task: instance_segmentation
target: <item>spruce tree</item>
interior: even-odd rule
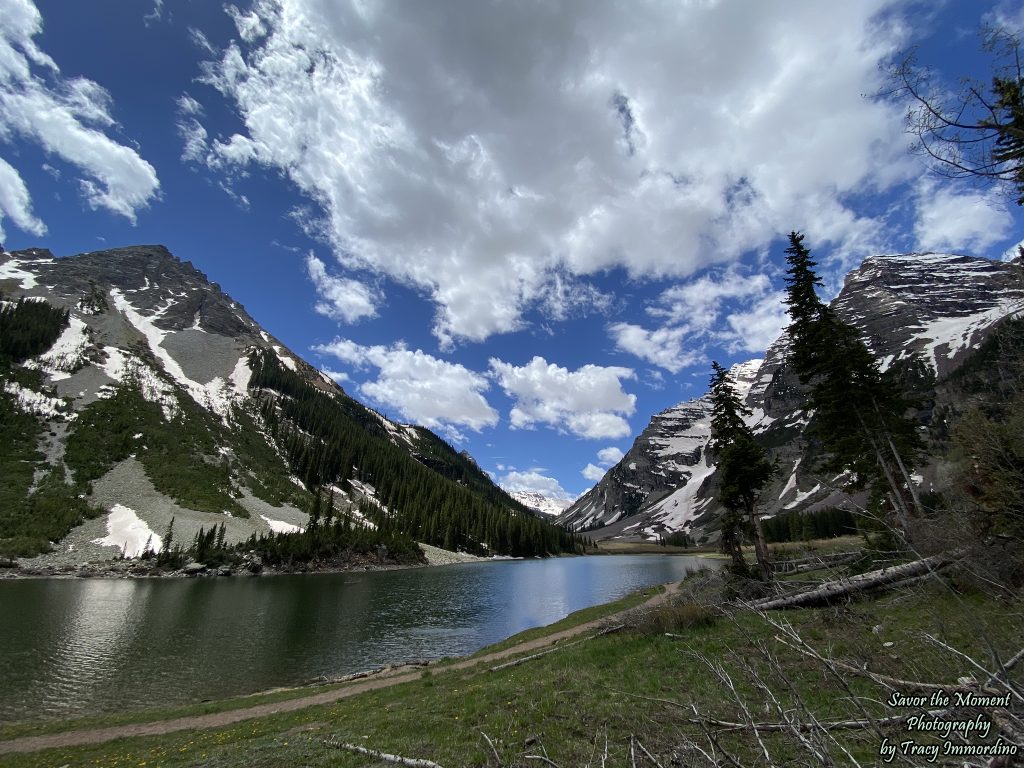
[[[833,310],[818,299],[815,288],[821,284],[813,269],[816,265],[803,243],[804,235],[792,231],[787,252],[787,302],[792,321],[787,330],[791,344],[790,363],[803,384],[808,387],[807,407],[815,413],[810,433],[820,440],[829,457],[820,468],[827,471],[850,470],[853,474],[853,487],[870,486],[876,494],[888,498],[896,516],[897,527],[906,532],[911,503],[920,513],[920,505],[909,472],[923,447],[914,422],[906,416],[908,405],[895,382],[882,374],[875,359],[855,328],[843,322]]]
[[[721,480],[719,498],[727,510],[722,527],[722,545],[733,561],[734,570],[746,570],[740,548],[739,536],[744,515],[748,518],[754,534],[755,550],[761,575],[766,580],[770,578],[771,572],[757,508],[760,492],[774,473],[774,466],[768,459],[765,451],[755,440],[751,429],[743,419],[752,413],[743,404],[727,371],[714,361],[711,383],[712,412],[710,449],[715,453]]]

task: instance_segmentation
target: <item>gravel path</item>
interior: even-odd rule
[[[161,735],[180,731],[216,728],[255,718],[261,718],[331,703],[367,692],[418,680],[424,671],[422,667],[400,667],[372,675],[348,686],[296,699],[215,713],[150,722],[18,738],[0,742],[0,754],[32,752],[45,749],[103,743],[117,739]],[[483,666],[512,656],[537,650],[596,629],[636,609],[632,608],[485,655],[464,659],[444,666],[440,671],[459,670]],[[666,602],[679,589],[679,583],[667,585],[665,590],[647,600],[641,607],[652,607]]]

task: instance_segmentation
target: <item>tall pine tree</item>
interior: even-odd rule
[[[808,387],[807,406],[815,413],[811,431],[829,455],[822,468],[827,471],[850,470],[854,476],[853,487],[869,486],[879,497],[887,497],[895,515],[898,529],[906,533],[911,505],[920,514],[921,508],[910,472],[923,447],[914,422],[907,417],[908,405],[895,381],[882,374],[875,359],[855,328],[843,322],[833,310],[818,299],[815,289],[820,283],[802,234],[791,231],[787,250],[787,303],[792,321],[788,328],[791,344],[790,362],[803,384]]]
[[[755,550],[761,577],[769,580],[771,571],[757,507],[760,493],[774,473],[774,465],[768,460],[765,450],[755,440],[751,429],[743,419],[752,413],[743,404],[727,371],[714,361],[710,395],[712,404],[711,437],[709,447],[715,454],[721,481],[719,497],[727,511],[723,520],[722,535],[723,550],[732,558],[734,570],[746,571],[740,548],[740,534],[743,518],[748,517],[754,536]]]

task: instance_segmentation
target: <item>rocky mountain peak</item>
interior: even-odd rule
[[[916,357],[941,381],[972,355],[1001,320],[1024,311],[1024,280],[1017,264],[954,254],[910,253],[871,256],[847,275],[842,291],[832,304],[842,319],[858,328],[883,369]],[[685,402],[654,415],[625,458],[558,519],[577,529],[604,525],[603,534],[653,537],[666,531],[686,529],[698,536],[713,529],[718,516],[715,469],[706,456],[711,408],[706,397]],[[763,498],[769,513],[839,502],[823,481],[800,465],[806,445],[802,434],[808,423],[801,384],[787,365],[789,340],[784,332],[768,349],[763,359],[737,365],[730,372],[753,415],[748,422],[779,463],[779,476]]]
[[[20,471],[44,451],[47,469],[0,473],[0,487],[27,516],[33,510],[24,505],[41,476],[65,479],[62,492],[79,508],[91,504],[111,516],[107,521],[95,518],[74,529],[59,555],[68,561],[98,556],[125,543],[114,517],[158,538],[175,519],[175,537],[188,542],[204,527],[208,532],[225,523],[227,541],[238,542],[254,534],[302,529],[319,490],[355,524],[373,528],[376,510],[402,519],[403,530],[436,544],[537,554],[574,546],[568,537],[522,511],[465,453],[461,454],[426,428],[395,423],[344,394],[329,377],[313,368],[258,325],[242,307],[190,263],[174,257],[163,245],[138,245],[58,258],[42,248],[0,254],[0,289],[6,299],[25,297],[49,305],[42,320],[14,305],[18,321],[39,339],[39,348],[16,360],[15,369],[0,371],[0,408],[17,417],[18,433],[4,432],[28,458],[14,462]],[[35,552],[68,534],[70,525],[50,529],[48,521],[32,519]],[[483,541],[476,511],[485,509],[493,543]],[[10,538],[13,517],[0,518],[0,543]],[[107,524],[118,530],[103,536]]]

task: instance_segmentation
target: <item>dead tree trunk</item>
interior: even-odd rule
[[[760,610],[771,610],[781,608],[800,607],[824,604],[849,595],[896,584],[940,569],[952,562],[953,558],[950,554],[941,554],[897,566],[889,567],[856,576],[831,581],[811,590],[784,597],[762,599],[751,603],[750,607]]]

